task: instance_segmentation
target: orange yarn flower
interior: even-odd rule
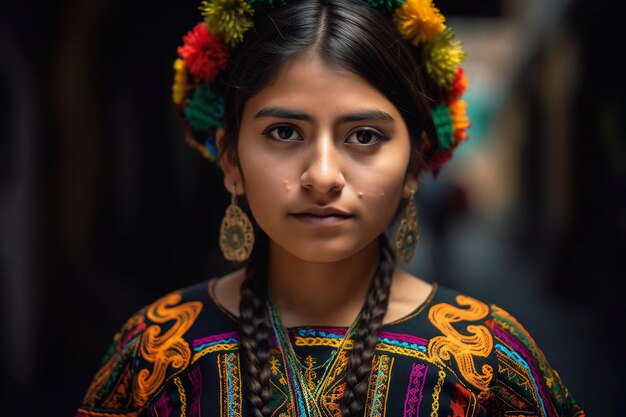
[[[178,53],[184,61],[186,67],[192,75],[197,83],[209,82],[213,81],[219,71],[226,68],[228,59],[228,51],[221,38],[210,32],[204,22],[198,24],[183,37],[184,44],[178,48]]]
[[[457,145],[468,137],[466,130],[470,127],[470,120],[466,113],[467,103],[462,100],[457,100],[449,105],[451,113],[454,130],[454,143],[453,147],[456,147]]]
[[[414,45],[430,40],[445,29],[445,18],[435,6],[431,0],[408,0],[400,7],[396,9],[393,19],[400,33]]]

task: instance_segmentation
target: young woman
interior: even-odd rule
[[[243,267],[228,275],[170,293],[134,314],[117,334],[78,411],[79,416],[563,416],[584,415],[526,330],[505,310],[415,277],[396,266],[396,257],[409,261],[419,234],[413,198],[422,172],[437,172],[464,137],[468,123],[460,97],[467,83],[460,66],[464,54],[431,0],[387,1],[338,0],[290,1],[221,0],[201,3],[205,20],[186,35],[179,51],[174,96],[186,130],[187,140],[210,159],[218,159],[231,200],[222,223],[219,240],[226,259],[243,262]],[[386,231],[396,219],[401,222],[391,244]],[[250,208],[250,218],[238,205],[244,195]]]

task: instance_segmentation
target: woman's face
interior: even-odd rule
[[[231,163],[225,162],[225,185],[230,192],[236,181],[238,194],[245,193],[253,216],[272,241],[296,257],[309,262],[334,262],[350,257],[374,241],[387,227],[392,220],[402,196],[408,197],[410,189],[417,190],[416,175],[406,175],[410,156],[410,145],[407,127],[398,111],[390,101],[361,78],[345,70],[328,66],[313,52],[285,63],[273,82],[245,103],[237,148],[242,173]]]

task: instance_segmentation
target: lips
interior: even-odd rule
[[[346,217],[352,217],[353,215],[346,211],[333,207],[312,206],[297,212],[291,214],[298,215],[309,215],[321,217],[333,216]]]
[[[306,223],[331,225],[340,223],[355,216],[346,211],[338,208],[332,207],[311,206],[300,211],[289,214],[297,219]]]

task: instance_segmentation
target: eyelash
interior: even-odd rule
[[[368,132],[372,134],[378,138],[375,143],[367,144],[359,143],[358,140],[355,142],[347,142],[357,144],[363,146],[374,146],[379,144],[379,143],[388,141],[390,138],[381,134],[378,132],[372,129],[360,129],[355,131],[348,137],[351,137],[356,134],[360,132]]]
[[[266,137],[273,140],[281,142],[290,142],[294,140],[286,139],[278,139],[271,134],[271,133],[280,128],[288,128],[292,129],[299,134],[298,129],[292,126],[286,125],[277,125],[275,126],[271,126],[262,133]],[[375,130],[371,129],[360,129],[353,132],[350,137],[359,132],[368,132],[373,134],[378,137],[378,141],[377,141],[372,144],[360,144],[361,146],[373,146],[378,144],[381,142],[387,142],[390,138],[382,134]],[[358,142],[346,142],[348,143],[359,144]]]
[[[281,142],[288,142],[292,140],[281,139],[274,137],[271,133],[275,131],[280,128],[290,128],[297,132],[297,131],[298,130],[291,126],[285,125],[274,125],[276,126],[271,126],[262,133],[264,136],[270,139]]]

